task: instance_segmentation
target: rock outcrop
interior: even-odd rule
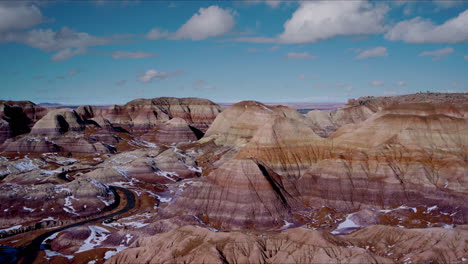
[[[36,105],[34,103],[27,101],[6,101],[0,100],[0,145],[9,138],[15,137],[29,132],[34,124],[36,122],[40,119],[47,113],[47,109]]]
[[[214,232],[201,228],[186,226],[159,235],[139,239],[133,243],[130,249],[125,250],[105,263],[111,264],[116,263],[169,263],[173,262],[194,263],[359,263],[384,263],[407,262],[418,263],[437,262],[454,263],[462,261],[466,255],[465,249],[467,245],[463,237],[467,235],[467,229],[423,229],[403,230],[399,228],[380,226],[375,226],[361,230],[351,235],[336,237],[326,233],[302,228],[293,229],[280,233],[272,233],[259,236],[237,232]],[[438,241],[435,245],[426,241]]]
[[[99,108],[88,106],[82,106],[77,109],[78,114],[85,120],[93,120],[103,127],[107,127],[116,130],[124,130],[132,133],[136,135],[141,135],[149,132],[164,122],[176,118],[184,119],[194,130],[204,133],[222,109],[216,104],[206,99],[194,98],[183,98],[161,97],[152,99],[136,99],[124,105],[117,105],[107,108]]]
[[[432,93],[424,94],[414,94],[398,96],[376,97],[361,97],[357,99],[350,99],[347,104],[334,111],[312,111],[306,114],[306,117],[313,123],[316,128],[316,133],[322,136],[326,137],[330,135],[335,131],[344,125],[349,124],[358,124],[364,121],[374,114],[386,108],[394,105],[405,104],[413,105],[414,104],[424,104],[428,105],[437,104],[443,102],[449,105],[456,105],[465,104],[468,99],[467,94],[448,94]]]

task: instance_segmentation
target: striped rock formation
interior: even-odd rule
[[[0,145],[9,138],[13,137],[30,132],[33,125],[47,113],[47,109],[36,105],[34,103],[27,101],[6,101],[0,100]]]
[[[261,236],[236,232],[215,232],[191,226],[186,226],[168,232],[136,240],[129,249],[123,251],[106,262],[107,264],[122,263],[265,263],[413,263],[458,263],[465,259],[467,242],[462,238],[468,234],[466,229],[457,228],[452,230],[436,228],[430,229],[414,229],[410,230],[393,227],[379,226],[373,226],[345,236],[333,236],[325,232],[301,228],[297,228],[278,233],[268,233]],[[428,243],[428,241],[437,241],[437,243]]]
[[[454,94],[433,93],[429,94],[413,94],[398,96],[376,97],[369,96],[356,99],[350,99],[347,104],[334,111],[312,111],[306,114],[306,116],[313,124],[316,129],[316,133],[326,137],[330,135],[339,128],[347,124],[358,124],[367,119],[372,115],[392,105],[405,104],[428,104],[430,105],[442,102],[453,105],[465,104],[468,99],[467,94]]]
[[[76,110],[84,120],[93,120],[103,127],[118,129],[123,129],[126,131],[139,135],[146,133],[150,131],[165,121],[175,118],[180,118],[184,120],[195,129],[204,133],[222,109],[216,104],[206,99],[196,98],[183,98],[162,97],[151,99],[136,99],[124,105],[117,105],[107,108],[100,108],[88,106],[81,106]]]
[[[172,143],[185,142],[195,141],[203,136],[203,133],[197,129],[190,126],[184,119],[176,117],[161,124],[157,126],[150,131],[142,135],[141,138],[146,141],[158,143],[168,145]]]

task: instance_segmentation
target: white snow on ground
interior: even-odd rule
[[[59,220],[57,219],[52,217],[48,217],[43,219],[39,222],[50,221]]]
[[[125,249],[129,248],[125,246],[119,246],[115,248],[115,252],[114,250],[108,251],[105,253],[104,258],[106,260],[111,258],[112,257]]]
[[[428,213],[438,208],[437,204],[436,206],[435,204],[434,206],[427,208],[425,212],[423,213]]]
[[[143,140],[139,138],[134,138],[133,140],[129,141],[130,144],[133,143],[139,146],[141,146],[151,148],[157,148],[158,146],[154,143]]]
[[[145,191],[152,196],[157,198],[160,202],[167,203],[171,201],[172,201],[172,197],[163,197],[150,191]],[[157,207],[156,205],[155,208]]]
[[[454,225],[451,225],[445,224],[444,223],[443,228],[448,229],[453,229],[454,227]]]
[[[50,260],[51,257],[57,256],[61,256],[66,258],[70,260],[73,259],[74,256],[70,255],[65,255],[58,252],[53,251],[48,249],[44,249],[44,250],[46,254],[46,259],[49,260]],[[58,236],[60,232],[57,232],[53,234],[45,239],[41,245],[41,248],[44,248],[44,244],[54,239]]]
[[[131,234],[126,234],[125,236],[125,240],[123,242],[128,245],[133,237]]]
[[[72,195],[72,196],[68,196],[65,198],[65,202],[63,210],[68,213],[74,214],[76,215],[80,215],[78,214],[77,214],[75,209],[72,204],[72,199],[75,200],[79,200]]]
[[[203,225],[203,226],[194,225],[196,226],[194,227],[201,228],[205,228],[213,232],[219,232],[219,230],[214,228],[209,227],[209,225],[203,221],[198,217],[194,215],[192,215],[199,223]]]
[[[21,225],[17,225],[9,228],[4,229],[0,229],[0,234],[2,233],[6,233],[10,231],[19,229],[23,226]]]
[[[179,175],[178,174],[174,172],[171,172],[159,170],[155,172],[158,176],[162,176],[174,182],[176,182],[176,180],[173,180],[175,179],[171,178],[171,176],[174,177],[179,177]]]
[[[12,164],[12,166],[21,172],[26,172],[31,171],[38,168],[38,166],[34,164],[32,160],[26,156],[23,159],[17,162]]]
[[[90,228],[91,233],[88,238],[84,241],[82,246],[75,253],[75,254],[93,249],[99,246],[102,242],[106,240],[110,234],[110,232],[104,228],[92,225],[88,226],[89,230]]]
[[[346,233],[347,229],[354,228],[360,228],[361,226],[355,223],[350,219],[351,217],[354,213],[353,214],[349,214],[346,218],[344,222],[340,223],[336,229],[331,232],[331,234],[341,234]]]
[[[97,196],[97,198],[105,204],[105,206],[109,206],[113,204],[114,202],[113,198],[112,200],[110,199],[106,199],[106,198],[101,196]]]
[[[400,205],[402,206],[393,209],[389,209],[379,210],[378,211],[383,213],[387,213],[391,212],[395,210],[406,209],[410,209],[415,213],[417,212],[417,208],[415,207],[409,207],[405,205]]]
[[[23,206],[23,210],[30,211],[28,212],[32,212],[35,210],[32,208],[30,208]]]
[[[284,221],[284,225],[280,228],[280,230],[284,230],[288,228],[293,225],[293,223],[286,221],[288,220],[282,220]]]
[[[149,225],[149,223],[143,223],[148,219],[152,217],[153,216],[149,213],[145,213],[143,214],[139,214],[129,217],[119,219],[118,222],[105,223],[103,222],[102,224],[113,228],[117,228],[127,227],[140,228]]]
[[[62,171],[58,169],[56,170],[47,170],[41,169],[41,173],[47,175],[52,175],[58,173],[59,173]]]
[[[174,142],[173,145],[169,146],[172,148],[173,148],[174,153],[175,153],[184,158],[188,157],[188,156],[180,152],[180,148],[179,150],[175,144]]]
[[[57,193],[61,192],[65,192],[69,194],[73,193],[72,192],[72,190],[70,188],[66,187],[64,187],[64,184],[60,184],[62,185],[56,185],[55,188],[55,192]]]
[[[7,175],[11,173],[10,169],[8,167],[4,170],[0,170],[0,176],[2,176],[2,177]]]
[[[195,172],[202,173],[202,168],[200,167],[196,167],[188,165],[187,166],[184,162],[184,164],[187,168],[188,169],[191,171]]]

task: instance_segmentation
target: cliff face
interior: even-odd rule
[[[30,132],[33,125],[47,113],[47,109],[38,106],[31,102],[27,101],[8,101],[0,100],[0,145],[6,140],[10,138]]]

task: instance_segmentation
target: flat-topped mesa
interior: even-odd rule
[[[175,215],[193,215],[210,226],[220,229],[258,229],[262,230],[281,227],[286,221],[293,222],[290,212],[295,198],[285,191],[282,180],[274,172],[252,160],[246,159],[235,159],[225,163],[219,168],[208,175],[203,181],[187,190],[174,202],[165,209],[164,214],[168,216]]]
[[[41,118],[47,113],[47,109],[40,107],[33,103],[29,101],[8,101],[0,100],[0,145],[9,138],[15,137],[22,134],[28,133],[31,129],[35,122]]]
[[[88,106],[83,106],[77,109],[78,114],[85,120],[91,119],[95,121],[103,127],[109,126],[112,128],[121,128],[132,133],[139,135],[147,133],[163,122],[175,118],[182,118],[192,127],[204,133],[216,117],[222,110],[220,106],[207,99],[195,98],[184,98],[162,97],[151,99],[138,99],[131,101],[124,105],[117,105],[107,108],[100,108]]]
[[[464,93],[455,94],[439,93],[431,93],[425,94],[421,93],[419,94],[413,94],[397,96],[377,97],[367,96],[369,97],[361,97],[357,99],[350,99],[347,104],[334,111],[326,112],[316,111],[312,111],[306,114],[306,117],[316,126],[321,128],[320,135],[328,136],[344,125],[349,124],[357,124],[364,121],[377,112],[396,105],[408,105],[412,107],[417,104],[436,105],[444,105],[451,108],[452,106],[466,108],[468,98],[468,94]]]

